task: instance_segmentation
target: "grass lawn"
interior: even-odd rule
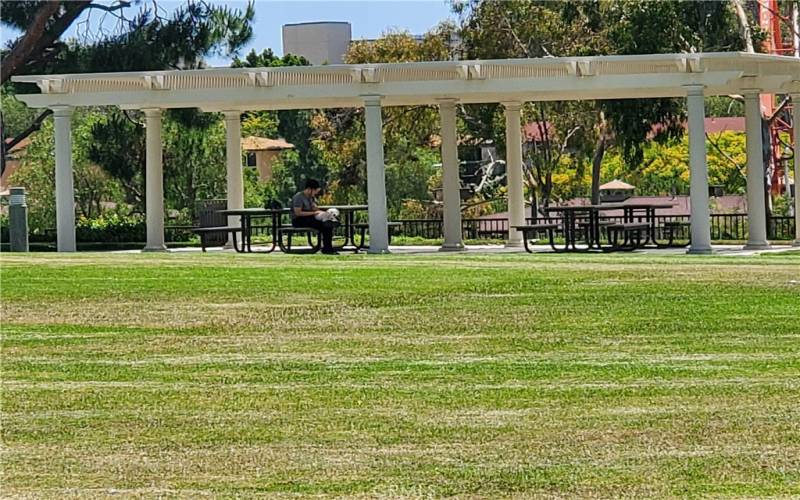
[[[219,254],[151,254],[3,255],[0,259],[2,295],[2,473],[0,496],[93,497],[111,495],[196,497],[206,495],[233,497],[279,494],[342,496],[711,496],[800,495],[800,253],[746,258],[620,255],[248,256]]]

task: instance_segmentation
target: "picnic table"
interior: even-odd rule
[[[599,234],[599,225],[593,221],[598,217],[596,208],[600,205],[576,205],[572,206],[563,206],[547,207],[544,211],[548,214],[553,213],[561,213],[561,227],[564,237],[565,242],[563,248],[558,248],[551,239],[551,245],[553,249],[558,252],[575,251],[583,251],[577,247],[577,242],[578,226],[577,222],[579,218],[585,219],[589,224],[589,237],[587,242],[588,246],[586,251],[590,250],[595,242],[598,248],[600,247]]]
[[[236,252],[245,252],[252,253],[252,232],[253,226],[252,222],[254,218],[270,218],[272,239],[271,246],[268,250],[260,251],[260,253],[269,253],[275,250],[277,243],[277,237],[279,228],[281,224],[282,214],[289,214],[289,209],[282,208],[278,209],[256,208],[243,208],[241,209],[232,209],[218,210],[217,213],[229,216],[239,216],[241,221],[242,243],[241,249],[235,246]]]
[[[271,246],[266,250],[258,251],[260,253],[270,253],[278,247],[278,234],[282,226],[282,216],[291,212],[289,208],[272,209],[262,208],[244,208],[240,209],[230,209],[218,210],[217,213],[228,216],[239,216],[241,221],[242,242],[241,247],[235,246],[236,252],[244,252],[253,253],[252,244],[252,237],[254,225],[253,220],[259,218],[270,218],[270,222],[272,238]],[[344,231],[344,243],[334,248],[337,250],[358,252],[359,248],[355,240],[356,231],[355,226],[355,212],[369,209],[367,205],[324,205],[317,208],[324,210],[335,208],[339,210]]]
[[[610,250],[630,250],[650,244],[657,246],[663,246],[656,240],[656,210],[671,208],[675,205],[669,203],[613,203],[589,205],[559,206],[546,208],[547,213],[561,213],[562,230],[565,241],[564,246],[560,248],[551,242],[553,249],[559,252],[573,251]],[[601,212],[609,210],[623,210],[622,222],[611,222],[601,221]],[[579,225],[584,227],[586,248],[578,248]],[[604,226],[609,237],[609,246],[604,246],[601,240],[601,230]],[[622,244],[618,244],[617,237],[621,234],[624,238]],[[646,237],[644,241],[640,240],[643,231]]]
[[[368,205],[323,205],[317,207],[321,210],[326,210],[334,208],[340,212],[341,220],[344,232],[344,243],[333,248],[338,251],[349,251],[358,252],[360,248],[355,239],[356,232],[355,213],[359,211],[364,211],[368,210]]]

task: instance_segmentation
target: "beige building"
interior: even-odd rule
[[[326,64],[342,64],[344,55],[347,51],[352,38],[351,24],[347,22],[309,22],[305,23],[287,24],[282,27],[283,53],[303,56],[315,65]]]
[[[277,139],[272,139],[250,136],[242,139],[242,149],[245,155],[245,167],[258,168],[259,181],[269,181],[272,177],[272,167],[274,162],[281,152],[288,149],[292,149],[295,147],[281,138]]]

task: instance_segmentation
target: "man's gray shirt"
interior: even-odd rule
[[[304,212],[310,212],[316,210],[316,205],[313,198],[308,196],[302,191],[294,195],[292,202],[291,219],[296,219],[295,210],[296,208],[300,208]]]

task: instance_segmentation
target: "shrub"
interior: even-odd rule
[[[78,242],[142,242],[146,241],[146,227],[144,219],[140,216],[125,216],[117,214],[108,214],[93,219],[81,218],[76,221],[76,237]]]

